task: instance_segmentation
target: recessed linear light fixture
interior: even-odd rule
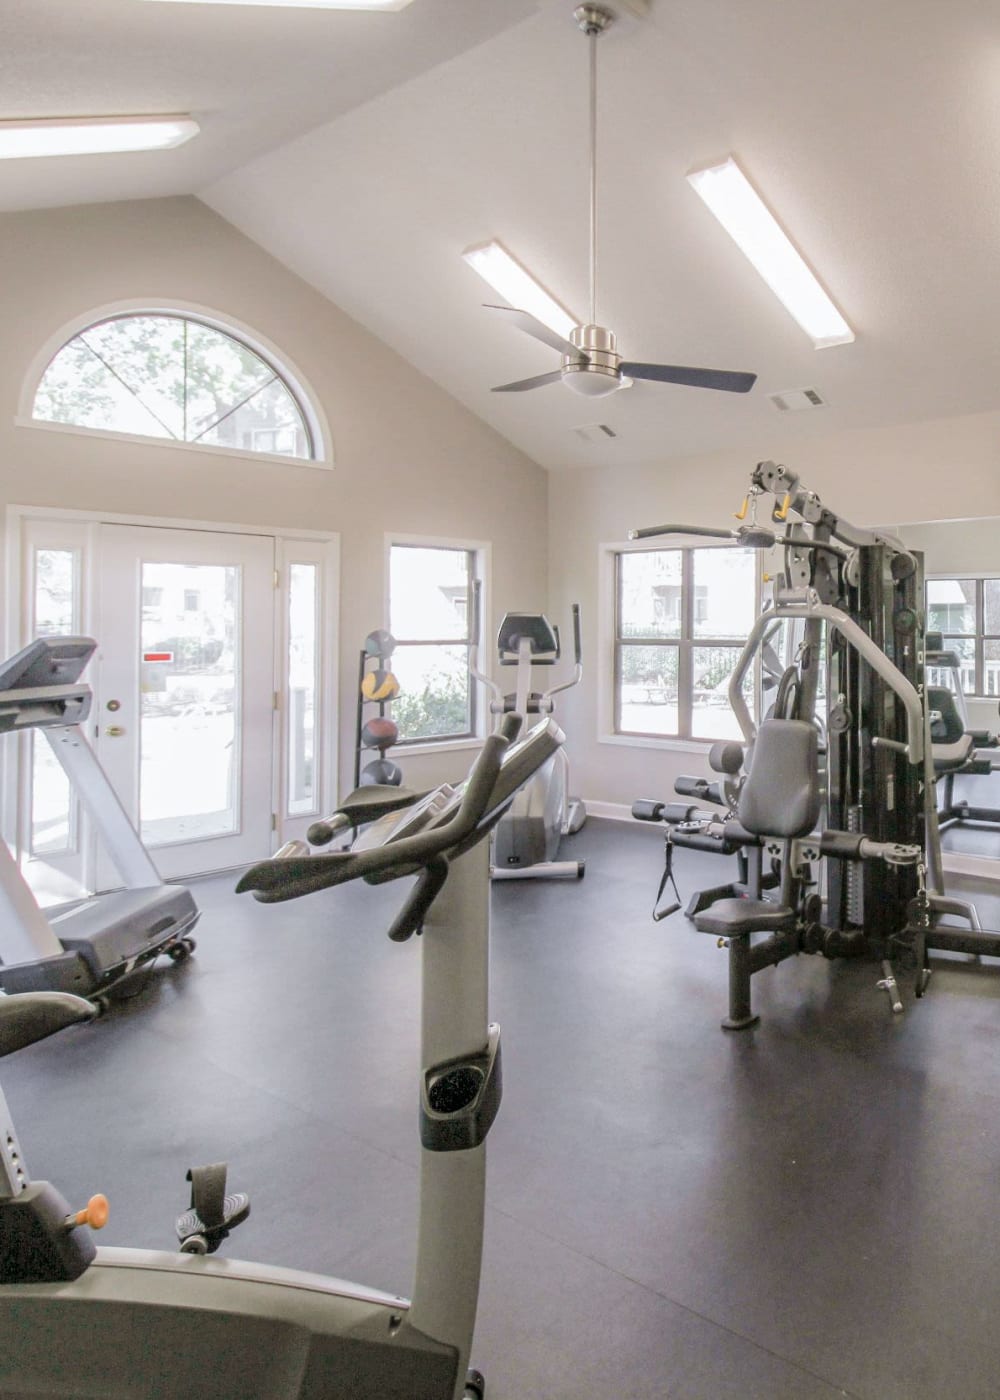
[[[686,178],[792,316],[811,338],[818,349],[849,343],[856,339],[853,332],[733,158],[729,158],[721,164],[691,173]]]
[[[411,0],[174,0],[175,3],[229,4],[264,6],[275,8],[313,8],[343,10],[399,11],[411,3]],[[155,0],[155,2],[165,2],[165,0]]]
[[[198,122],[185,115],[87,118],[50,118],[31,120],[0,120],[0,159],[33,158],[51,156],[66,156],[168,149],[181,145],[199,133]]]
[[[463,259],[496,291],[512,306],[528,312],[557,334],[567,340],[579,322],[540,285],[524,267],[496,240],[467,249],[462,255]]]

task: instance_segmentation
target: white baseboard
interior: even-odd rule
[[[944,872],[995,882],[1000,880],[1000,861],[993,858],[969,855],[949,851],[941,853]]]
[[[630,805],[588,799],[584,799],[584,804],[588,816],[611,819],[621,821],[632,821]]]

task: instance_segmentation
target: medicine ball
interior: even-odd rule
[[[387,785],[396,786],[400,785],[402,778],[402,771],[398,765],[385,759],[381,759],[368,764],[360,773],[360,785],[364,786],[373,785]]]
[[[393,745],[398,739],[398,727],[396,723],[388,718],[379,717],[368,720],[363,727],[361,733],[361,740],[363,747],[384,751]]]
[[[397,677],[390,671],[378,669],[366,672],[362,680],[361,687],[362,696],[369,701],[378,702],[389,701],[398,695],[400,687]]]
[[[396,643],[390,632],[383,629],[376,629],[365,638],[364,649],[367,655],[375,657],[390,657],[395,648]]]

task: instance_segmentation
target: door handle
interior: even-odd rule
[[[126,731],[124,727],[116,725],[106,727],[105,734],[110,737],[119,737],[124,735]]]

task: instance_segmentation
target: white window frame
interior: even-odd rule
[[[970,570],[952,570],[948,571],[933,571],[925,574],[924,583],[923,602],[925,617],[929,611],[927,600],[927,584],[931,582],[968,580],[976,583],[975,626],[973,633],[964,635],[974,644],[973,670],[975,678],[985,680],[985,643],[1000,640],[1000,634],[985,632],[979,625],[985,623],[985,608],[983,584],[988,581],[1000,582],[1000,575],[996,571]],[[997,695],[983,692],[975,688],[964,692],[966,700],[992,704],[997,701]],[[961,633],[942,633],[946,651],[949,641],[959,640]]]
[[[490,634],[490,610],[492,565],[491,544],[487,541],[394,532],[386,532],[384,536],[384,626],[389,631],[391,612],[391,552],[393,545],[458,550],[470,553],[473,559],[473,580],[480,583],[480,636],[471,638],[478,651],[480,669],[488,673],[490,662],[485,653],[484,638]],[[489,705],[487,697],[480,692],[473,707],[474,729],[471,735],[456,737],[447,736],[400,742],[399,747],[408,755],[478,749],[487,731]],[[470,678],[470,685],[475,687],[478,683]]]
[[[677,550],[732,547],[722,543],[714,545],[706,537],[677,534],[659,544],[649,539],[638,541],[603,542],[598,547],[598,576],[599,592],[598,625],[599,656],[602,660],[598,681],[598,744],[689,753],[705,754],[717,739],[619,733],[615,730],[617,557],[625,553],[647,553],[654,549]],[[756,577],[755,615],[759,614],[761,605],[761,576],[759,571]],[[759,657],[754,662],[755,690],[759,697]]]
[[[283,351],[261,334],[229,314],[195,303],[179,300],[167,302],[155,297],[118,301],[101,305],[77,316],[53,333],[33,356],[22,384],[15,421],[17,427],[44,432],[66,433],[119,442],[197,452],[249,461],[325,470],[333,468],[332,442],[329,425],[318,395],[302,372]],[[238,340],[272,366],[293,395],[307,423],[312,440],[314,456],[306,459],[283,454],[254,452],[228,446],[182,442],[176,439],[117,432],[113,430],[39,420],[32,416],[38,388],[51,361],[67,343],[93,325],[115,317],[145,314],[179,317],[194,320]]]

